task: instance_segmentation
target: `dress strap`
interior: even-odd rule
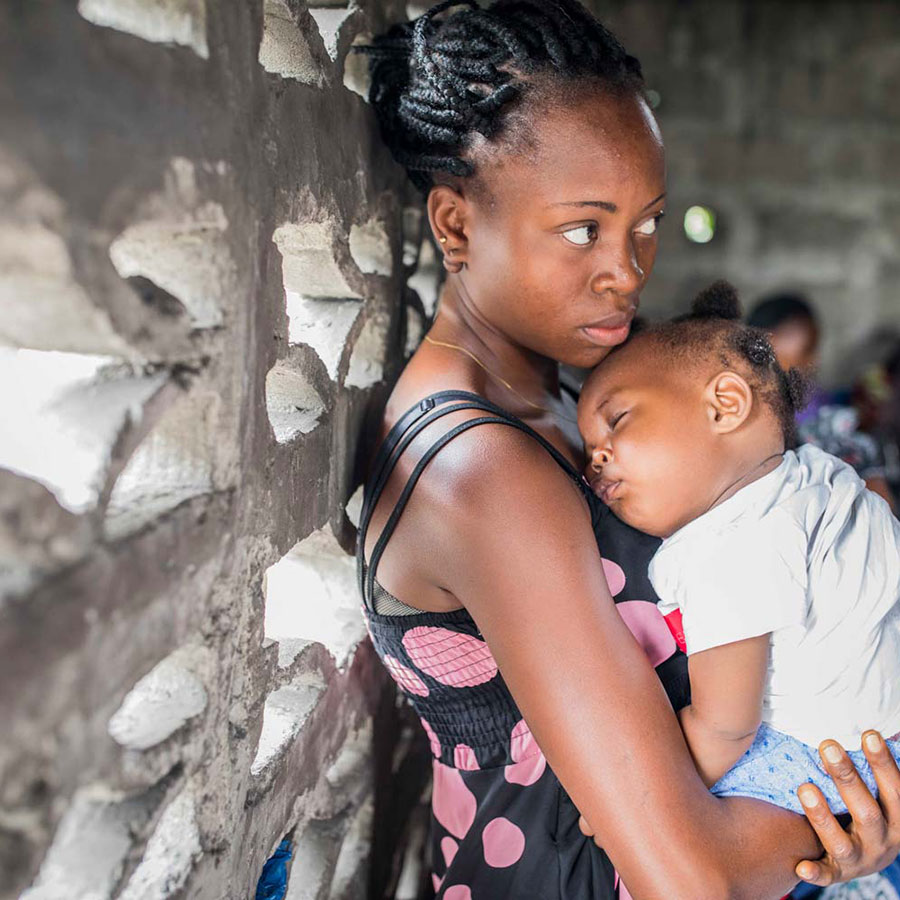
[[[426,397],[403,415],[389,432],[378,452],[365,490],[357,541],[357,571],[360,590],[365,606],[374,610],[374,586],[378,564],[418,481],[430,461],[451,441],[469,429],[484,424],[504,424],[522,431],[538,441],[583,491],[585,486],[580,474],[557,448],[529,425],[479,395],[464,391],[444,391]],[[369,565],[365,565],[365,543],[371,517],[398,461],[413,440],[432,423],[451,413],[471,409],[491,414],[464,421],[436,439],[416,465],[375,546]]]

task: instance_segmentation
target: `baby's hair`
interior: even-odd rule
[[[482,10],[474,0],[444,0],[413,21],[398,24],[366,46],[357,46],[354,51],[369,54],[372,79],[370,98],[389,149],[423,194],[434,185],[436,172],[466,178],[476,174],[472,162],[464,156],[475,133],[489,140],[500,138],[505,117],[517,99],[536,83],[592,81],[609,88],[642,90],[643,82],[640,64],[577,0],[499,0]],[[463,7],[437,21],[436,16],[454,7]]]
[[[748,383],[756,395],[772,409],[782,429],[786,448],[796,446],[795,416],[806,404],[808,383],[797,369],[784,370],[779,364],[767,334],[763,329],[741,323],[742,310],[736,289],[728,281],[719,280],[700,293],[693,302],[691,312],[651,327],[643,333],[686,360],[708,359],[712,353],[717,354],[716,362],[726,369],[732,369],[747,376]]]

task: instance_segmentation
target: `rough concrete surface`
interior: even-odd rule
[[[387,890],[402,852],[404,812],[374,876],[369,871],[373,810],[389,811],[379,790],[404,725],[394,710],[393,689],[364,638],[351,557],[354,529],[343,509],[361,481],[379,407],[405,356],[408,302],[423,305],[405,284],[416,266],[403,263],[403,246],[419,248],[420,228],[404,235],[402,210],[418,203],[380,142],[365,95],[366,71],[354,57],[344,72],[350,45],[406,15],[400,0],[346,6],[285,0],[15,0],[0,8],[0,405],[0,898],[73,899],[251,898],[264,861],[286,835],[295,841],[290,897],[358,897]],[[434,261],[416,274],[423,290],[435,291]]]

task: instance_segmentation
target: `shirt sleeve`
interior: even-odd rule
[[[807,614],[807,570],[808,540],[804,529],[785,512],[777,510],[752,523],[742,523],[721,534],[708,534],[700,552],[683,556],[678,588],[688,654],[772,632],[786,627],[805,624]]]

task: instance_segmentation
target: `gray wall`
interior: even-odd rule
[[[764,293],[786,286],[809,292],[824,320],[823,374],[835,381],[852,373],[847,357],[872,331],[885,326],[900,328],[900,4],[895,0],[790,0],[708,0],[699,3],[664,0],[595,0],[594,9],[644,66],[648,87],[659,93],[658,115],[668,152],[670,201],[655,273],[645,293],[645,310],[655,316],[685,309],[696,290],[719,276],[734,281],[748,307]],[[712,243],[692,245],[684,236],[681,219],[692,204],[706,204],[718,212],[720,227]]]
[[[352,563],[354,528],[344,509],[360,484],[375,411],[403,359],[407,327],[420,328],[419,313],[401,301],[420,244],[416,216],[404,216],[405,180],[378,140],[358,56],[347,59],[350,42],[405,14],[400,0],[353,7],[280,0],[22,0],[0,5],[0,781],[0,896],[39,898],[248,898],[267,856],[288,832],[296,840],[291,898],[361,897],[366,889],[378,759],[392,752],[402,724],[394,712],[393,687],[365,639]],[[403,843],[402,827],[382,811],[380,837]],[[390,878],[392,846],[378,848],[381,884]],[[418,774],[413,765],[408,780],[414,805]]]

